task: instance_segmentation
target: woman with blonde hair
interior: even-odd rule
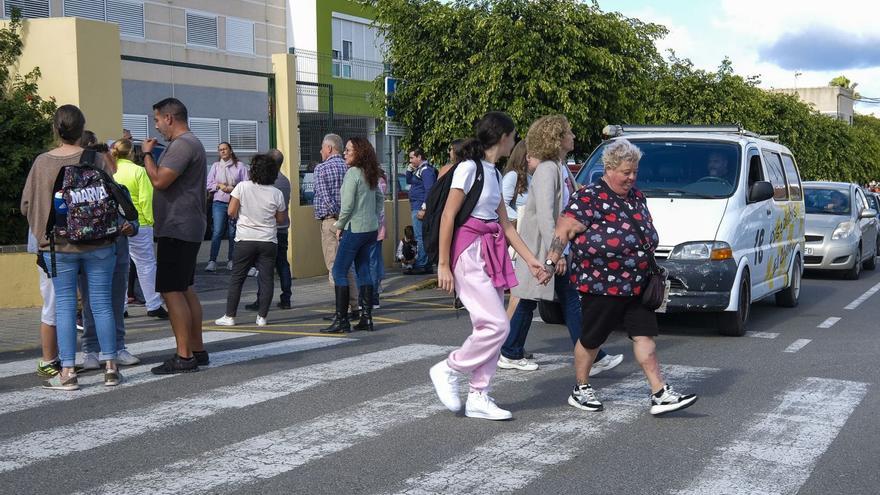
[[[534,172],[527,201],[522,213],[520,232],[523,240],[539,259],[545,259],[554,237],[554,227],[559,214],[565,207],[570,196],[575,190],[575,184],[565,164],[566,155],[574,149],[574,136],[567,118],[561,115],[552,115],[539,118],[530,126],[526,139],[529,155],[540,162]],[[532,371],[538,369],[538,364],[525,356],[524,345],[538,300],[559,301],[573,345],[580,336],[581,322],[580,301],[576,290],[569,280],[565,263],[561,262],[554,267],[555,275],[547,285],[534,283],[532,278],[524,276],[529,274],[529,266],[517,259],[516,268],[517,277],[524,282],[510,291],[511,295],[520,298],[511,318],[511,330],[502,349],[498,364],[499,368]],[[622,361],[622,355],[609,356],[600,350],[594,373],[614,367]]]

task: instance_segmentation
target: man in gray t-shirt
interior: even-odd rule
[[[151,370],[155,374],[170,374],[197,371],[199,365],[208,365],[209,357],[202,340],[202,307],[193,286],[196,261],[206,228],[206,203],[205,190],[207,167],[204,147],[188,128],[188,112],[183,103],[174,98],[168,98],[153,105],[155,126],[158,131],[169,143],[158,164],[152,159],[151,151],[156,143],[156,139],[146,139],[143,144],[145,170],[154,188],[153,205],[155,235],[157,239],[157,255],[156,290],[161,293],[166,302],[178,351],[172,358]]]

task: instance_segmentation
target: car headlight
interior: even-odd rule
[[[669,255],[667,259],[690,260],[724,260],[733,258],[732,250],[729,244],[725,242],[706,241],[708,242],[693,242],[680,244],[675,247]]]
[[[851,221],[846,221],[839,224],[835,229],[832,235],[832,240],[842,239],[847,237],[854,233],[855,229],[855,223]]]

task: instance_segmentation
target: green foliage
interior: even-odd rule
[[[21,76],[15,72],[15,67],[24,47],[20,36],[21,20],[16,8],[8,25],[0,30],[0,245],[26,243],[27,224],[19,209],[21,192],[33,159],[46,148],[52,138],[51,118],[55,110],[55,100],[44,100],[37,93],[37,82],[40,76],[39,68]]]

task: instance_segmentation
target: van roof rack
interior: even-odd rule
[[[605,138],[618,137],[628,134],[647,133],[707,133],[705,132],[735,134],[758,138],[763,138],[763,136],[745,129],[742,126],[734,124],[716,125],[619,125],[608,125],[604,127],[602,133]]]

